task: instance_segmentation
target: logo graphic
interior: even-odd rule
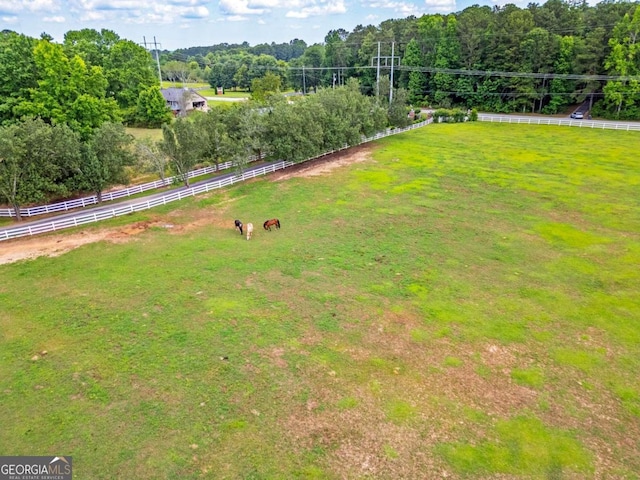
[[[68,456],[57,456],[53,457],[49,456],[0,456],[0,480],[72,480],[72,457]]]

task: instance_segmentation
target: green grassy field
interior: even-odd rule
[[[216,95],[216,90],[212,88],[207,88],[209,89],[199,90],[199,93],[204,96],[205,96],[211,100],[230,98],[242,99],[246,99],[250,98],[251,94],[250,92],[238,91],[227,90],[221,95]]]
[[[138,140],[148,138],[154,141],[158,141],[162,139],[162,128],[143,128],[127,127],[126,131],[136,139]]]
[[[164,80],[162,83],[162,88],[170,88],[174,87],[175,88],[206,88],[210,87],[209,83],[205,82],[192,82],[188,83],[176,82],[172,82]]]
[[[317,177],[299,177],[277,182],[267,178],[105,224],[114,228],[143,220],[156,225],[125,243],[95,242],[58,257],[0,265],[0,390],[3,419],[0,441],[2,455],[72,455],[77,478],[383,478],[635,479],[640,471],[640,176],[637,133],[566,128],[474,123],[433,125],[372,144],[371,158]],[[254,237],[249,243],[232,229],[234,217],[256,225]],[[265,233],[260,223],[277,215],[283,229]]]

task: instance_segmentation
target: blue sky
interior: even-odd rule
[[[472,4],[494,5],[512,3],[524,8],[526,1],[488,0],[475,1],[471,0],[222,0],[216,1],[190,0],[0,0],[0,30],[9,29],[38,38],[42,32],[47,32],[57,41],[62,41],[65,32],[85,28],[114,30],[120,37],[139,43],[153,41],[154,36],[163,49],[171,50],[193,46],[205,46],[221,43],[239,43],[245,40],[252,45],[275,42],[280,43],[299,38],[310,44],[321,42],[328,31],[340,28],[350,31],[357,25],[377,25],[384,20],[431,13],[447,13],[459,11]]]

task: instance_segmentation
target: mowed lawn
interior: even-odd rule
[[[4,455],[72,455],[76,478],[219,478],[240,479],[303,478],[634,479],[640,470],[640,136],[634,132],[476,123],[461,125],[433,125],[372,144],[370,158],[323,175],[274,181],[268,177],[105,225],[114,228],[128,222],[152,221],[157,225],[123,243],[94,243],[60,256],[0,266],[0,452]],[[257,227],[250,242],[233,230],[234,217]],[[262,221],[278,216],[283,229],[265,233]]]

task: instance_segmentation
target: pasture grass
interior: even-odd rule
[[[151,219],[187,227],[192,218],[212,218],[178,232],[162,228],[149,229],[128,243],[94,243],[60,256],[0,266],[0,390],[4,414],[0,450],[6,455],[72,454],[77,475],[90,478],[441,478],[444,471],[449,478],[636,478],[640,467],[640,391],[636,385],[640,361],[640,204],[636,133],[476,123],[434,125],[375,143],[372,158],[323,176],[272,182],[268,177],[105,224],[112,228]],[[255,223],[254,239],[248,242],[232,229],[234,217]],[[258,226],[276,215],[283,229],[267,233]]]
[[[158,141],[162,140],[162,129],[158,128],[144,128],[130,127],[126,127],[126,131],[131,135],[137,140],[148,138],[154,141]]]
[[[242,91],[234,91],[226,90],[222,95],[218,95],[215,89],[211,88],[207,88],[205,89],[199,90],[199,94],[204,96],[208,98],[208,100],[214,100],[228,98],[247,99],[251,97],[251,93]]]
[[[163,80],[162,83],[162,88],[189,88],[196,89],[209,88],[210,84],[206,82],[175,82]]]

